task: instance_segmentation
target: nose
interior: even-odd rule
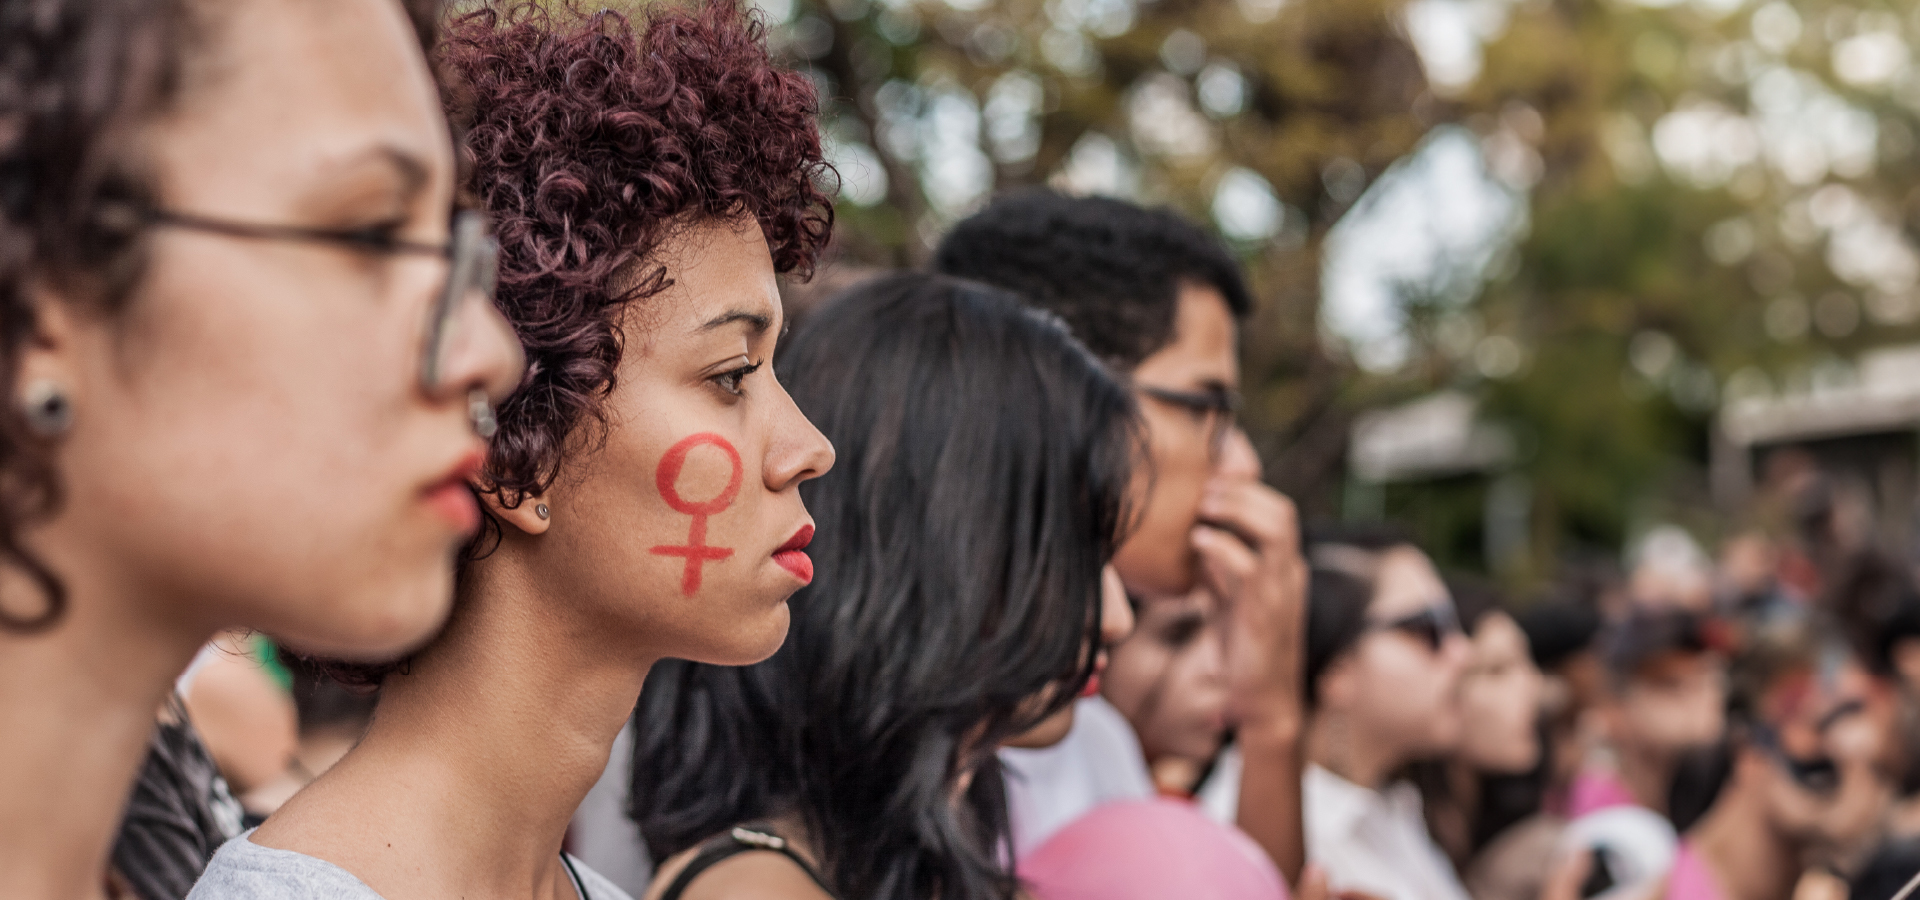
[[[476,290],[461,302],[443,348],[438,383],[430,387],[436,400],[470,397],[474,391],[483,391],[488,399],[497,404],[519,385],[525,372],[525,356],[520,342],[512,327],[500,311]]]
[[[1122,581],[1115,568],[1110,564],[1102,569],[1101,614],[1100,626],[1103,644],[1110,647],[1126,639],[1133,632],[1135,621],[1131,606],[1127,599]]]
[[[773,420],[764,476],[768,489],[778,493],[805,481],[826,474],[833,466],[837,455],[831,442],[820,432],[791,399],[784,388],[780,386],[776,413]]]
[[[1236,425],[1228,430],[1222,441],[1223,446],[1214,470],[1216,477],[1258,481],[1262,475],[1262,464],[1249,436],[1240,426]]]

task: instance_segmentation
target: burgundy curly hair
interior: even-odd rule
[[[627,304],[653,296],[673,282],[657,251],[689,222],[754,218],[766,236],[777,272],[807,275],[832,229],[831,169],[822,156],[815,89],[805,75],[776,65],[767,50],[764,24],[733,0],[710,0],[693,9],[658,3],[637,17],[606,9],[589,15],[523,0],[501,1],[455,18],[446,29],[441,64],[458,83],[471,195],[494,217],[502,252],[498,304],[517,331],[530,362],[526,380],[500,408],[487,471],[503,503],[514,505],[550,486],[583,423],[606,427],[600,404],[611,391],[624,344],[618,322]]]

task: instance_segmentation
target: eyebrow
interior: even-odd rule
[[[723,314],[703,324],[699,330],[703,332],[715,330],[737,322],[745,322],[753,334],[763,334],[770,329],[773,320],[767,315],[739,310],[735,310]]]
[[[426,161],[418,155],[393,144],[382,144],[350,155],[330,168],[334,173],[350,173],[359,168],[370,165],[392,170],[400,176],[400,195],[410,198],[420,193],[430,180],[430,169]]]

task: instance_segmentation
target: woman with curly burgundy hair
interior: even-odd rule
[[[313,651],[376,660],[417,647],[445,621],[452,596],[452,560],[481,521],[466,479],[479,474],[496,399],[520,380],[518,345],[481,295],[493,260],[480,216],[455,212],[455,152],[422,41],[439,17],[434,0],[330,0],[326,4],[249,0],[0,0],[0,666],[0,898],[70,900],[127,887],[107,878],[110,845],[162,705],[198,649],[223,628],[255,627]]]
[[[491,529],[461,569],[454,613],[443,635],[385,677],[373,724],[357,748],[254,832],[225,845],[191,896],[197,898],[312,897],[403,900],[450,897],[623,898],[621,891],[560,853],[569,818],[597,779],[654,663],[667,656],[735,666],[767,658],[787,635],[789,596],[812,578],[805,547],[814,529],[797,488],[832,467],[833,448],[796,408],[768,365],[783,324],[776,274],[807,271],[831,225],[811,82],[770,62],[761,25],[730,0],[689,9],[660,3],[643,16],[557,13],[534,3],[494,4],[451,23],[444,60],[461,85],[473,192],[497,218],[502,257],[498,302],[526,346],[531,371],[500,409],[485,503]]]

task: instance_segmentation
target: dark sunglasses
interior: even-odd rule
[[[1224,445],[1227,435],[1235,423],[1241,404],[1241,396],[1235,391],[1217,386],[1205,391],[1186,391],[1147,385],[1135,385],[1142,395],[1185,410],[1209,426],[1209,447],[1217,454]]]
[[[1438,654],[1443,649],[1447,638],[1463,631],[1454,608],[1447,604],[1430,605],[1415,613],[1391,620],[1370,622],[1367,631],[1393,631],[1409,635],[1425,643],[1432,653]]]

